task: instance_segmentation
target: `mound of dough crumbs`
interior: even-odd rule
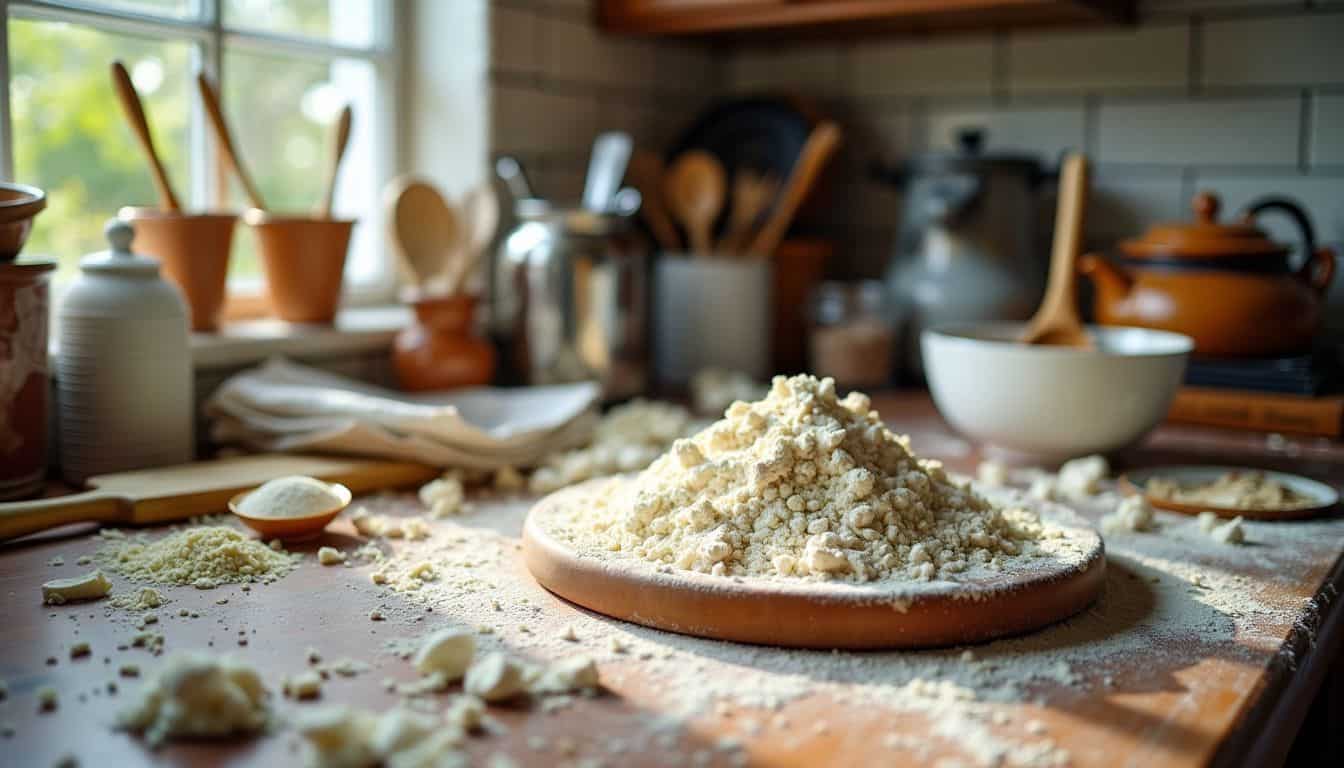
[[[243,498],[239,505],[239,511],[248,516],[260,518],[303,518],[325,513],[342,506],[345,500],[330,484],[311,477],[297,475],[277,478],[267,482]]]
[[[127,538],[107,537],[110,542],[97,552],[98,561],[109,569],[136,582],[172,585],[189,585],[205,589],[228,583],[251,582],[269,583],[285,575],[297,566],[299,558],[282,550],[278,551],[229,527],[221,526],[201,526],[188,528],[154,541],[143,535]]]
[[[1194,506],[1213,506],[1231,509],[1250,510],[1299,509],[1309,507],[1317,503],[1314,499],[1298,492],[1260,472],[1229,472],[1208,483],[1189,485],[1183,485],[1171,479],[1157,477],[1150,479],[1144,490],[1152,497]]]
[[[647,401],[638,399],[612,409],[603,417],[595,429],[592,443],[584,448],[552,454],[531,476],[529,486],[533,493],[546,493],[593,478],[645,469],[676,440],[692,433],[696,425],[686,408],[670,403]]]
[[[266,726],[269,716],[266,700],[268,695],[259,675],[251,666],[233,659],[196,653],[173,656],[146,682],[133,702],[118,715],[118,727],[144,735],[149,744],[156,746],[168,739],[189,738],[219,738],[235,734],[254,733]]]
[[[786,576],[848,581],[949,579],[973,566],[998,570],[1007,558],[1035,556],[1040,541],[1062,534],[1025,509],[1002,509],[948,478],[938,462],[916,458],[906,439],[890,433],[864,393],[852,392],[841,400],[831,379],[775,377],[767,398],[756,403],[735,402],[722,419],[692,438],[675,441],[670,451],[632,481],[609,483],[592,510],[575,512],[575,524],[588,527],[605,548],[668,566],[726,576]]]

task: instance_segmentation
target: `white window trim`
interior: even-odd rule
[[[398,166],[397,143],[404,127],[397,124],[401,86],[399,53],[392,44],[397,28],[400,0],[383,0],[375,3],[377,36],[369,48],[228,27],[224,24],[220,0],[199,0],[199,17],[192,19],[176,19],[96,6],[77,0],[0,0],[0,178],[13,179],[12,127],[9,90],[8,19],[13,18],[75,23],[104,31],[194,43],[199,66],[222,85],[221,65],[224,47],[253,52],[317,58],[356,58],[371,62],[377,79],[376,110],[367,118],[379,121],[376,134],[384,140],[374,142],[375,164],[383,183],[395,176]],[[192,203],[209,205],[214,203],[216,163],[207,161],[212,155],[200,105],[193,98],[191,127]],[[390,259],[386,259],[377,279],[345,290],[343,306],[364,306],[392,303],[398,282]],[[381,211],[364,212],[362,225],[382,228]]]

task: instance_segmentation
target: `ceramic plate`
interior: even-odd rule
[[[1179,503],[1144,493],[1154,507],[1186,514],[1195,515],[1207,510],[1225,518],[1240,516],[1248,519],[1267,520],[1286,520],[1314,516],[1334,507],[1339,501],[1339,493],[1327,484],[1301,476],[1249,467],[1206,465],[1202,466],[1174,466],[1147,468],[1130,472],[1121,477],[1119,484],[1125,494],[1141,493],[1152,478],[1164,478],[1186,486],[1211,483],[1227,473],[1260,473],[1310,500],[1311,504],[1301,507],[1248,509]]]

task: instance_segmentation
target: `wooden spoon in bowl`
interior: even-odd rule
[[[714,156],[704,150],[691,150],[678,156],[666,173],[664,182],[666,202],[672,214],[684,227],[692,251],[698,256],[708,255],[712,247],[712,227],[723,207],[726,187],[726,176],[723,167]]]
[[[337,119],[333,149],[324,195],[318,209],[318,217],[324,219],[330,219],[332,210],[338,173],[349,139],[352,120],[352,107],[347,103],[341,111]]]
[[[123,111],[150,165],[152,176],[159,198],[159,206],[162,210],[175,213],[180,211],[179,201],[168,178],[166,170],[155,148],[149,124],[140,99],[128,72],[120,60],[114,60],[111,65],[111,72],[113,84]]]
[[[238,178],[252,207],[261,210],[266,210],[263,198],[243,165],[224,116],[216,88],[205,73],[201,72],[197,76],[198,89],[210,124],[220,147],[221,153],[226,163]]]
[[[1088,180],[1087,160],[1082,154],[1070,154],[1065,158],[1061,168],[1051,262],[1046,294],[1036,313],[1018,340],[1027,344],[1051,345],[1093,348],[1094,342],[1081,323],[1077,310],[1076,287],[1077,262],[1081,241]]]

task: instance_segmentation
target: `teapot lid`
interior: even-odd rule
[[[1164,223],[1152,226],[1141,238],[1126,240],[1120,243],[1121,250],[1132,257],[1185,257],[1193,259],[1211,259],[1220,257],[1281,256],[1287,253],[1289,248],[1274,241],[1263,230],[1244,219],[1240,222],[1224,224],[1217,221],[1221,203],[1217,195],[1210,192],[1201,192],[1194,197],[1192,203],[1196,221]]]
[[[158,260],[148,256],[133,253],[130,248],[134,237],[134,229],[131,223],[120,219],[112,218],[104,225],[104,234],[111,246],[110,250],[93,253],[83,258],[79,264],[83,271],[104,274],[117,274],[138,277],[156,277],[159,273],[160,264]]]

